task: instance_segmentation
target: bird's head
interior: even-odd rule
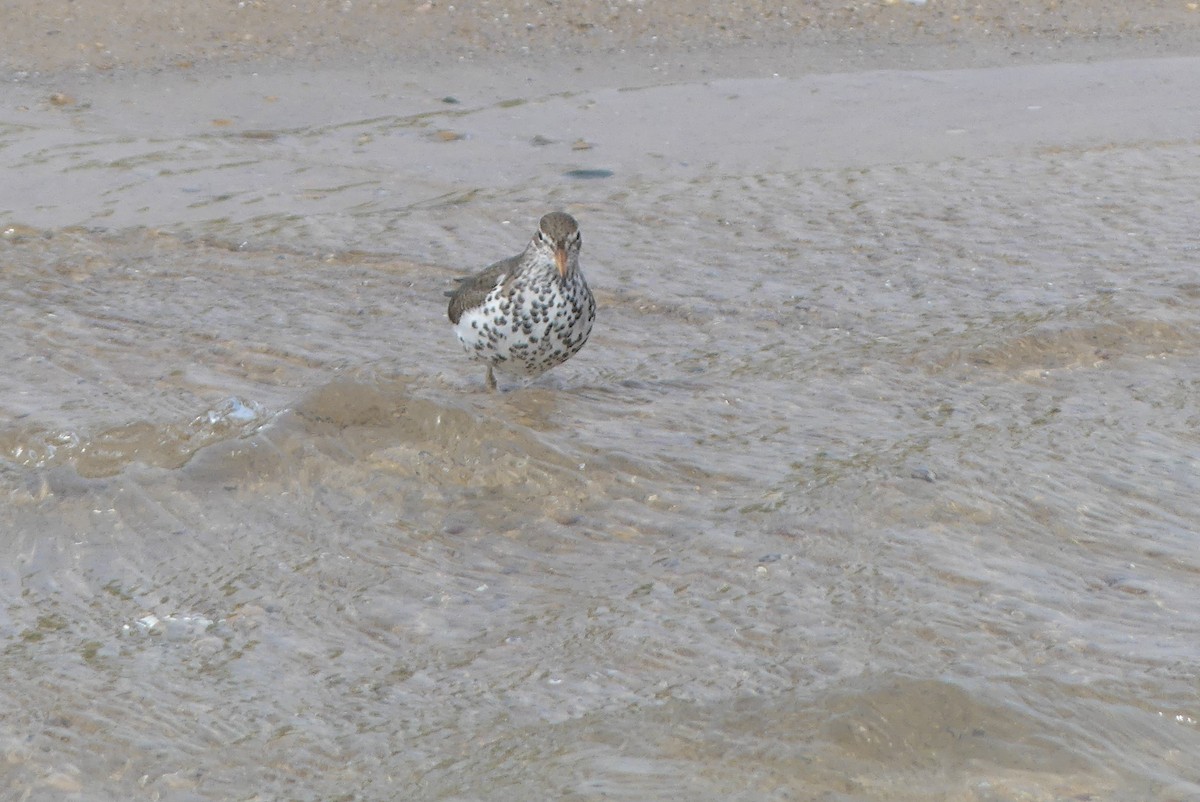
[[[577,223],[573,217],[563,212],[552,212],[542,217],[533,239],[534,247],[544,250],[552,256],[561,277],[566,278],[572,266],[576,264],[581,247],[581,237]]]

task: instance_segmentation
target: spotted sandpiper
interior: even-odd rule
[[[450,293],[448,314],[460,342],[471,357],[488,365],[486,383],[489,390],[496,390],[495,371],[519,377],[535,377],[570,358],[583,347],[591,331],[595,316],[595,301],[577,262],[582,242],[576,219],[563,212],[552,212],[542,217],[538,229],[522,253],[497,262],[475,275],[459,279],[460,285]]]

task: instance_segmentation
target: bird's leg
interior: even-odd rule
[[[486,383],[487,390],[490,392],[495,392],[497,388],[497,385],[492,366],[489,365],[487,370]]]

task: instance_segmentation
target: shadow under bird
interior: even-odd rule
[[[477,274],[457,280],[460,286],[449,293],[448,315],[460,342],[471,357],[487,364],[487,389],[496,389],[495,372],[530,379],[567,360],[583,347],[593,327],[596,305],[579,265],[581,238],[576,219],[562,211],[544,215],[524,252],[493,264]]]

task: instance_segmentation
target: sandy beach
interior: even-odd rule
[[[283,61],[324,66],[397,64],[429,69],[468,62],[487,65],[523,58],[547,66],[616,55],[624,63],[680,71],[682,76],[748,70],[783,49],[800,69],[825,72],[869,68],[938,68],[1195,54],[1200,43],[1200,11],[1187,0],[1157,0],[1117,4],[1088,0],[1017,3],[994,0],[839,2],[765,3],[626,2],[418,2],[274,2],[267,0],[221,3],[57,2],[6,5],[0,69],[11,77],[150,69],[180,69]]]
[[[0,48],[0,680],[0,799],[42,800],[688,800],[692,802],[1171,802],[1200,798],[1199,596],[1200,334],[1195,188],[1200,185],[1200,15],[1194,2],[822,2],[788,5],[667,2],[54,2],[5,2]],[[548,209],[576,216],[599,318],[584,350],[540,379],[489,393],[448,326],[444,292],[457,277],[521,250]]]

